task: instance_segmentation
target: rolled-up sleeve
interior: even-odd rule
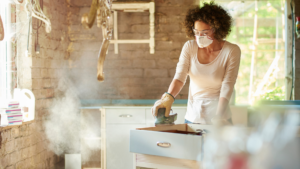
[[[184,83],[185,84],[187,77],[187,76],[189,72],[190,64],[191,42],[189,41],[187,42],[186,42],[182,49],[181,54],[179,60],[178,64],[177,62],[176,72],[174,78]]]
[[[225,74],[222,83],[222,85],[220,93],[220,97],[224,97],[225,98],[229,101],[233,91],[234,85],[235,85],[238,74],[239,66],[240,65],[241,51],[239,47],[237,45],[236,48],[233,49],[229,56],[229,59],[227,63],[226,68]]]

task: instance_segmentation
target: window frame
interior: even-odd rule
[[[11,30],[11,11],[12,5],[8,2],[2,1],[0,7],[0,12],[3,23],[4,31],[4,37],[3,41],[0,42],[0,74],[1,72],[0,79],[1,77],[0,84],[0,91],[1,91],[0,95],[0,99],[11,99],[12,97],[11,89],[12,79],[11,73],[12,73],[11,65],[12,61],[12,45],[10,40]]]

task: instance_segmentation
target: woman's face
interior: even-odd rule
[[[202,36],[206,36],[206,35],[212,38],[213,38],[213,31],[209,25],[201,21],[195,21],[193,31],[195,35]]]

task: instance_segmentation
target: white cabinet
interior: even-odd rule
[[[106,108],[106,123],[107,125],[112,124],[145,124],[145,108],[129,108],[124,107],[120,108]]]
[[[102,155],[101,155],[103,163],[101,169],[133,169],[133,154],[129,150],[129,136],[130,130],[138,128],[142,128],[152,126],[154,126],[155,120],[152,115],[150,106],[144,107],[134,106],[122,107],[104,107],[100,109],[101,113],[101,131]],[[184,117],[186,108],[182,107],[173,107],[173,112],[178,114],[178,118],[175,124],[180,124],[184,123]]]
[[[129,134],[131,129],[141,128],[146,127],[146,111],[147,107],[129,107],[123,106],[125,107],[105,107],[100,109],[101,113],[101,126],[102,134],[101,132],[103,151],[102,157],[103,163],[101,169],[133,169],[133,154],[129,150]]]
[[[146,125],[136,124],[131,124],[129,125],[107,125],[106,134],[106,149],[107,169],[132,169],[133,167],[133,156],[131,152],[130,154],[129,147],[129,134],[131,129],[141,128],[146,127]]]
[[[112,107],[104,107],[100,109],[101,113],[101,165],[101,169],[133,169],[133,154],[129,152],[129,136],[130,130],[138,128],[149,127],[154,126],[155,120],[151,112],[151,106],[128,106],[116,107],[110,106]],[[178,114],[175,124],[184,124],[185,116],[187,108],[186,107],[172,106],[173,112]],[[245,108],[233,108],[232,106],[233,121],[243,123],[245,120]]]

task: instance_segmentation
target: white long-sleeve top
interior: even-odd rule
[[[185,118],[190,121],[196,123],[209,123],[210,119],[215,115],[217,108],[218,100],[220,97],[224,97],[229,101],[237,78],[240,61],[241,52],[240,48],[236,45],[226,41],[217,57],[211,62],[207,64],[201,64],[198,60],[197,54],[199,49],[195,40],[191,40],[187,41],[183,47],[177,66],[176,71],[174,78],[181,81],[185,84],[188,74],[190,77],[190,82],[188,108]],[[228,119],[232,116],[229,109],[225,114],[226,118]]]

